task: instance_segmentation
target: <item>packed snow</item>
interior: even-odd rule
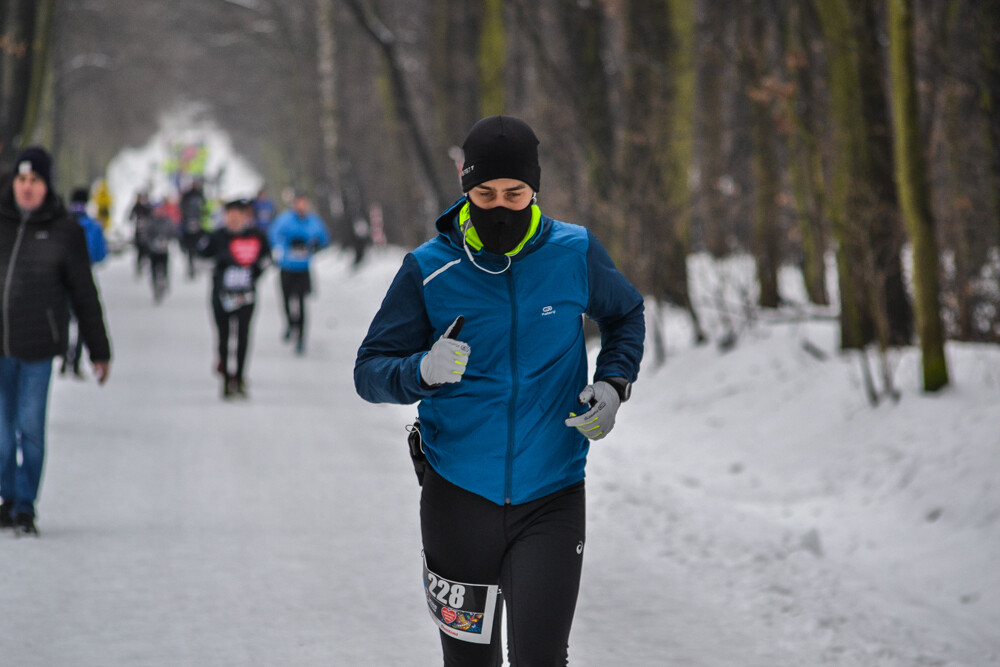
[[[353,391],[352,370],[356,350],[405,251],[377,248],[356,271],[349,256],[332,249],[318,257],[307,354],[298,358],[283,340],[276,272],[262,279],[250,360],[250,400],[222,401],[214,368],[206,270],[189,282],[174,254],[171,294],[155,307],[147,277],[136,278],[130,255],[115,256],[97,271],[115,348],[112,374],[107,386],[54,376],[50,405],[47,467],[38,509],[39,538],[0,535],[0,664],[13,666],[204,665],[440,665],[437,633],[422,599],[417,483],[406,452],[404,429],[416,407],[367,405]],[[858,357],[838,354],[836,322],[787,312],[743,324],[736,346],[724,353],[715,345],[694,346],[684,313],[648,310],[664,324],[668,356],[658,368],[651,353],[611,436],[592,445],[588,470],[588,538],[580,599],[570,645],[571,664],[580,666],[797,667],[816,665],[977,667],[1000,663],[1000,349],[994,346],[949,344],[953,386],[936,396],[920,393],[916,349],[891,355],[902,400],[871,407],[864,396]],[[722,274],[695,261],[696,288],[709,296]],[[718,339],[717,317],[705,298],[705,320]]]

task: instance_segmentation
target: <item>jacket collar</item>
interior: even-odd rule
[[[461,250],[463,246],[463,232],[460,225],[460,214],[468,201],[467,197],[462,196],[451,205],[436,220],[435,227],[441,236],[445,237],[449,242]],[[545,238],[551,230],[552,220],[543,214],[540,214],[536,233],[528,240],[517,254],[509,257],[512,261],[516,261],[532,252],[543,244]],[[475,255],[495,259],[502,264],[508,258],[501,255],[497,255],[481,249],[473,251]]]
[[[42,203],[29,217],[29,222],[37,222],[66,217],[67,213],[61,198],[50,189]],[[16,204],[14,198],[12,182],[8,182],[0,192],[0,217],[6,221],[19,223],[21,219],[21,213]]]

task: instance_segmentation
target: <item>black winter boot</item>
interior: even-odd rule
[[[35,525],[34,516],[29,514],[21,513],[14,517],[14,524],[15,536],[38,536],[38,531]]]

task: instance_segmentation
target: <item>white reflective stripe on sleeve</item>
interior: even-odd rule
[[[425,286],[432,280],[453,266],[458,264],[463,260],[459,259],[456,259],[444,265],[440,268],[429,275],[424,279],[423,284]]]

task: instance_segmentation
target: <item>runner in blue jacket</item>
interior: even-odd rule
[[[301,355],[305,350],[305,299],[312,291],[310,266],[313,255],[330,244],[330,237],[325,225],[318,215],[312,212],[310,201],[304,193],[298,192],[294,198],[292,208],[279,214],[268,230],[268,237],[279,269],[286,323],[284,340],[290,341],[294,335],[296,339],[296,352]]]
[[[588,229],[543,216],[535,202],[540,180],[536,136],[526,123],[504,115],[477,122],[466,139],[462,187],[467,193],[437,219],[438,236],[406,256],[360,348],[355,365],[355,383],[359,395],[370,402],[419,403],[419,428],[428,467],[422,479],[421,520],[429,607],[441,630],[445,664],[499,665],[499,615],[495,609],[478,610],[493,618],[478,637],[466,629],[477,610],[454,604],[457,597],[439,594],[460,585],[459,601],[469,605],[467,591],[498,584],[507,608],[510,661],[515,664],[566,664],[568,638],[577,597],[585,533],[584,470],[590,441],[607,436],[639,370],[644,340],[643,298],[616,268],[602,245]],[[598,323],[602,346],[590,385],[582,315]]]

